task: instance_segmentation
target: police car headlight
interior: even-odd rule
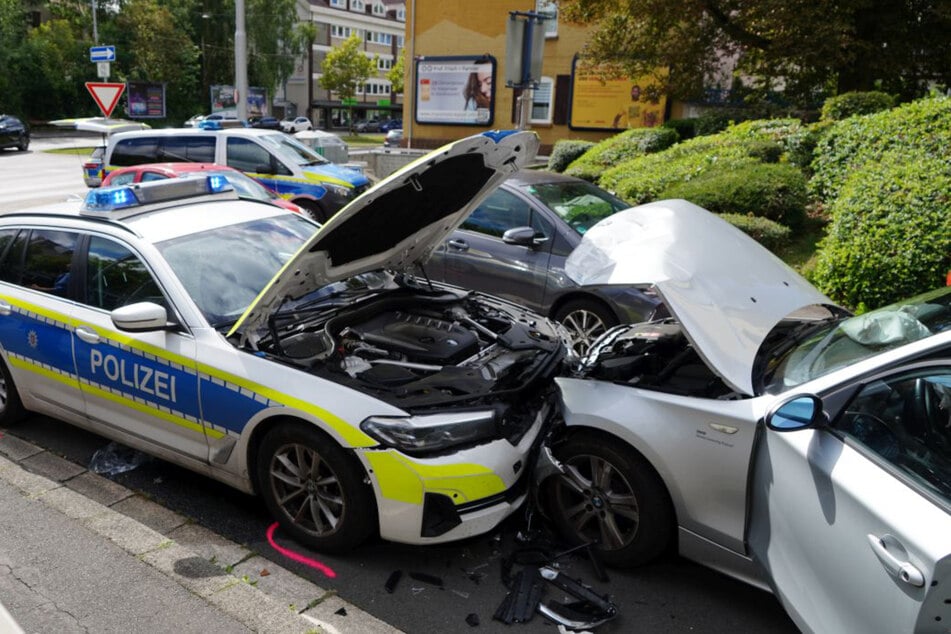
[[[409,453],[415,453],[441,451],[454,446],[474,443],[481,440],[490,439],[497,435],[496,412],[491,410],[459,411],[397,418],[371,417],[361,423],[361,429],[381,443]]]
[[[350,197],[353,193],[354,189],[344,186],[330,184],[326,184],[325,186],[329,192],[339,197],[346,198]]]

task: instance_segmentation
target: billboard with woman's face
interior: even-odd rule
[[[427,57],[416,60],[415,121],[421,124],[435,124],[491,126],[494,120],[494,92],[496,61],[492,56],[475,57]]]

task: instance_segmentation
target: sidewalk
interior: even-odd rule
[[[0,613],[4,606],[24,632],[124,632],[227,633],[246,632],[396,633],[395,629],[323,589],[107,479],[0,430]],[[6,634],[4,621],[0,618],[0,633]]]

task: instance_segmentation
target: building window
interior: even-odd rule
[[[346,0],[330,0],[330,6],[336,8],[346,8]]]
[[[396,38],[397,47],[400,49],[404,48],[404,36],[400,35],[399,34]]]
[[[378,70],[383,71],[387,71],[392,69],[393,63],[393,59],[378,58]]]
[[[402,7],[397,10],[396,15],[398,21],[402,21],[405,22],[405,8],[402,8]]]
[[[384,5],[380,2],[376,2],[373,4],[372,11],[373,15],[378,16],[385,16],[386,12]]]
[[[352,30],[350,27],[346,27],[337,25],[331,25],[331,36],[333,37],[346,39],[351,36]]]
[[[363,0],[351,0],[351,11],[365,13],[365,4]]]
[[[557,5],[555,1],[551,0],[536,0],[536,12],[549,17],[544,20],[545,34],[546,38],[553,38],[557,37],[558,33]]]
[[[532,106],[530,119],[532,123],[541,124],[551,124],[552,120],[552,104],[553,80],[549,77],[542,77],[537,88],[532,91]]]

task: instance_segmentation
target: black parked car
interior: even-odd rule
[[[30,141],[30,131],[28,125],[18,118],[12,115],[0,114],[0,148],[16,147],[20,152],[28,149]]]
[[[253,116],[248,118],[249,127],[256,128],[278,130],[282,130],[281,122],[273,116]]]
[[[571,332],[575,349],[583,354],[594,339],[611,326],[666,316],[667,310],[649,289],[629,286],[580,286],[565,275],[564,262],[586,230],[602,218],[630,207],[628,203],[586,181],[550,172],[523,170],[511,176],[472,213],[457,231],[451,234],[434,253],[425,271],[432,278],[510,299],[563,323]]]

